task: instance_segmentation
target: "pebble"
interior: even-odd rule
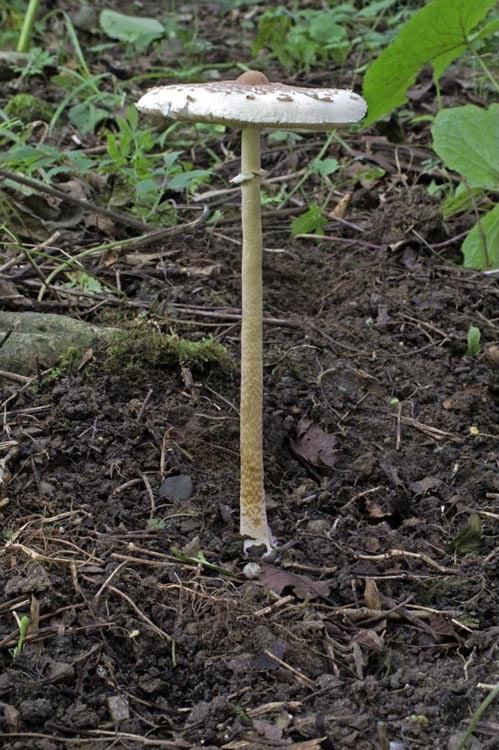
[[[257,579],[260,575],[261,571],[261,567],[258,563],[250,562],[245,565],[242,572],[245,577],[250,580]]]

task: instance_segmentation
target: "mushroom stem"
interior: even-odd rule
[[[260,192],[261,171],[260,158],[260,129],[250,127],[242,130],[241,176],[242,208],[242,313],[241,348],[240,446],[241,476],[240,499],[240,534],[250,539],[245,543],[245,547],[265,544],[268,553],[272,548],[272,541],[267,521],[264,492],[263,448],[262,441],[263,401],[262,312],[262,234]]]

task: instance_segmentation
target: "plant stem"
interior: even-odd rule
[[[31,46],[32,34],[40,3],[40,0],[30,0],[28,6],[18,41],[17,48],[17,52],[25,53],[30,51]]]
[[[482,702],[474,714],[465,734],[461,740],[457,750],[464,750],[464,749],[474,730],[480,718],[488,707],[499,694],[499,682],[490,692]]]
[[[496,80],[480,54],[475,49],[473,44],[469,44],[468,46],[473,56],[480,66],[491,84],[496,93],[499,93],[499,82]]]
[[[289,201],[294,194],[300,189],[302,185],[310,176],[313,171],[312,167],[308,167],[302,176],[298,181],[295,186],[281,201],[278,205],[278,209],[282,209]],[[315,161],[320,161],[327,152],[330,146],[332,141],[336,136],[335,131],[332,131],[328,136],[324,144],[316,158]]]
[[[265,544],[268,552],[271,548],[271,540],[267,522],[264,491],[263,452],[262,439],[263,417],[262,290],[262,252],[263,248],[260,197],[261,168],[260,163],[260,131],[256,128],[244,128],[242,132],[241,184],[242,196],[242,295],[240,449],[241,471],[240,506],[240,531],[242,535],[251,539],[253,544]]]

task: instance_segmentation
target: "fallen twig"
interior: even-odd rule
[[[114,221],[127,227],[132,227],[143,232],[148,231],[156,230],[157,228],[143,222],[130,215],[122,214],[105,208],[86,200],[77,198],[66,193],[65,192],[34,179],[12,172],[6,170],[0,169],[0,176],[30,188],[38,192],[50,195],[64,201],[98,213]]]

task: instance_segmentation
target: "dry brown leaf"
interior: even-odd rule
[[[360,646],[370,651],[381,651],[384,645],[384,640],[374,629],[359,629],[355,636],[355,642]]]
[[[330,216],[334,218],[344,218],[347,209],[351,199],[352,195],[351,193],[346,193],[340,200],[332,211],[331,210]]]
[[[267,720],[263,719],[253,719],[253,727],[258,734],[268,740],[273,741],[277,741],[281,740],[283,733],[282,728]]]
[[[443,481],[435,477],[428,476],[418,481],[416,481],[410,484],[409,487],[411,491],[419,495],[425,495],[428,491],[433,490],[443,485]]]
[[[390,517],[394,514],[390,511],[386,510],[378,503],[371,499],[366,497],[364,500],[364,505],[365,509],[371,518],[376,519],[381,519]]]
[[[291,447],[295,454],[314,467],[322,469],[331,469],[335,466],[337,459],[337,440],[336,436],[325,432],[319,425],[315,423],[307,416],[303,416],[298,423],[296,430],[296,436],[294,440],[291,440]]]
[[[364,599],[366,607],[376,610],[381,609],[381,599],[378,587],[375,580],[367,577],[365,584]]]
[[[330,587],[328,581],[316,581],[305,575],[299,575],[277,567],[267,565],[262,567],[262,571],[260,577],[261,582],[268,588],[280,595],[286,588],[291,588],[297,597],[301,599],[321,597],[328,598],[330,591]]]

